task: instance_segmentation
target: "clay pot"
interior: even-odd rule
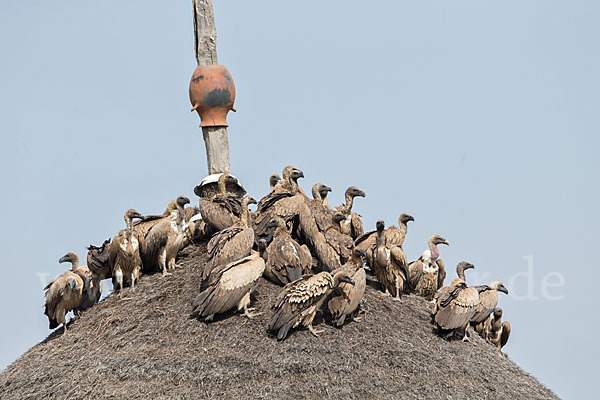
[[[193,107],[191,111],[197,111],[201,119],[200,127],[223,126],[228,126],[226,119],[227,113],[231,110],[236,111],[233,107],[235,99],[235,87],[231,75],[224,65],[210,65],[208,66],[198,66],[194,72],[191,80],[189,90],[190,100]]]

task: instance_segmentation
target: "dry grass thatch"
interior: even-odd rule
[[[160,274],[143,277],[134,294],[125,288],[121,298],[112,295],[71,324],[65,337],[60,329],[24,354],[0,375],[0,399],[75,398],[254,398],[425,399],[540,399],[557,398],[553,393],[479,337],[472,337],[472,343],[448,342],[433,334],[429,311],[431,305],[419,297],[407,296],[400,302],[394,301],[372,287],[367,287],[363,307],[365,313],[361,322],[352,322],[339,329],[317,321],[318,328],[326,331],[317,339],[305,330],[292,332],[285,342],[278,342],[265,332],[271,313],[270,306],[281,288],[261,280],[253,303],[263,314],[251,320],[239,315],[226,315],[209,324],[190,318],[191,301],[198,291],[200,275],[206,258],[204,244],[190,246],[182,252],[179,262],[185,268],[177,269],[172,277],[163,278]]]

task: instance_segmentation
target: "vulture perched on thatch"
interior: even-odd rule
[[[434,297],[435,302],[433,310],[434,315],[439,307],[439,298],[449,292],[454,284],[461,281],[466,283],[466,279],[465,272],[468,269],[475,269],[474,265],[469,263],[465,261],[462,261],[457,264],[456,270],[457,276],[452,282],[450,286],[444,286],[438,289]]]
[[[482,336],[489,342],[495,345],[500,350],[507,342],[509,338],[511,329],[510,323],[507,321],[502,322],[502,308],[496,307],[493,313],[493,317],[488,318],[485,322]]]
[[[331,188],[318,182],[317,184],[313,185],[312,192],[313,200],[309,201],[308,205],[311,212],[320,231],[325,231],[330,225],[332,216],[335,212],[332,208],[327,205],[327,198],[328,192],[331,192]]]
[[[404,213],[399,216],[398,221],[399,227],[393,226],[393,225],[385,229],[385,242],[390,246],[394,246],[399,247],[404,254],[403,245],[407,231],[407,225],[409,221],[414,221],[414,218],[408,214]],[[368,232],[356,239],[355,244],[357,249],[365,252],[367,265],[373,274],[375,268],[373,265],[374,255],[373,251],[375,247],[377,235],[377,230]],[[408,284],[404,290],[408,291]]]
[[[299,245],[292,237],[288,231],[285,223],[282,219],[277,217],[268,226],[268,228],[274,228],[273,239],[264,253],[266,261],[264,276],[278,285],[285,285],[302,277],[302,275],[310,273],[312,265],[312,257],[310,252],[306,245]]]
[[[112,277],[112,268],[110,264],[110,259],[109,255],[110,251],[110,239],[106,239],[100,247],[95,246],[90,244],[87,248],[87,266],[92,275],[92,284],[90,288],[83,296],[80,306],[78,310],[83,311],[98,303],[101,297],[102,291],[102,281]]]
[[[184,206],[191,202],[186,196],[179,196],[175,202],[175,208],[167,218],[160,218],[157,223],[153,225],[145,236],[145,240],[140,243],[141,245],[140,249],[143,263],[144,272],[149,271],[162,270],[163,276],[170,275],[167,270],[175,268],[175,259],[177,254],[183,245],[184,241],[186,223]]]
[[[345,264],[352,256],[354,249],[354,241],[350,236],[341,232],[340,224],[343,224],[347,217],[339,212],[336,212],[331,215],[329,226],[324,230],[323,234],[327,242],[335,252],[341,264]]]
[[[248,209],[248,204],[256,204],[256,202],[251,196],[244,196],[242,200],[242,210],[241,219],[234,225],[215,234],[208,243],[207,250],[209,259],[205,266],[202,277],[203,280],[208,279],[214,269],[250,255],[254,242],[254,232],[248,223],[249,214]]]
[[[328,307],[332,320],[336,327],[342,327],[347,317],[357,321],[361,319],[357,317],[366,286],[366,274],[363,267],[364,263],[363,258],[365,255],[363,251],[359,250],[354,250],[353,255],[347,263],[341,269],[356,283],[353,285],[345,282],[338,285],[339,290],[334,290],[328,303]]]
[[[434,309],[433,320],[435,324],[440,332],[449,332],[444,336],[447,338],[457,334],[461,335],[463,340],[467,340],[467,328],[471,319],[475,315],[479,302],[479,290],[475,287],[468,287],[464,279],[458,278],[453,281],[449,289],[437,296],[437,301]]]
[[[439,235],[431,235],[428,241],[428,250],[425,250],[418,260],[409,264],[410,287],[412,292],[431,301],[438,289],[442,287],[446,274],[444,264],[439,258],[440,253],[437,246],[440,244],[450,245],[448,241]]]
[[[248,308],[250,301],[250,297],[265,269],[265,262],[257,252],[253,251],[250,255],[225,265],[218,266],[203,285],[202,291],[193,301],[193,315],[200,318],[204,318],[205,321],[212,321],[214,315],[226,312],[236,307],[238,311],[243,310],[246,317],[250,318],[261,313],[253,314],[249,312],[254,309]]]
[[[352,185],[345,192],[345,204],[337,207],[335,210],[343,214],[347,217],[344,223],[342,223],[341,228],[342,233],[346,234],[352,237],[353,240],[364,234],[364,231],[362,221],[360,217],[357,213],[352,212],[354,198],[358,196],[365,197],[365,192]]]
[[[384,288],[386,293],[398,300],[406,289],[408,277],[407,264],[406,257],[401,247],[388,243],[384,229],[385,225],[384,221],[380,220],[376,224],[376,236],[375,245],[369,249],[367,257],[370,261],[371,267],[377,279]]]
[[[227,183],[232,183],[237,184],[238,180],[225,172],[218,177],[218,186],[219,192],[211,199],[200,198],[199,203],[199,208],[204,222],[212,227],[216,232],[230,227],[240,221],[242,210],[241,197],[233,194],[227,193]]]
[[[126,229],[119,232],[113,239],[110,247],[109,260],[112,269],[114,290],[117,292],[123,289],[125,281],[134,291],[135,283],[139,279],[142,263],[140,249],[143,245],[144,237],[139,233],[133,231],[133,219],[143,219],[142,215],[134,209],[130,209],[125,212],[124,218],[126,225]]]
[[[286,285],[278,296],[273,307],[275,312],[270,322],[268,330],[276,334],[278,340],[285,339],[290,329],[294,328],[300,325],[308,328],[313,335],[317,336],[321,332],[313,328],[312,323],[316,313],[331,291],[343,282],[354,284],[354,282],[345,271],[337,270],[331,273],[325,271],[314,275],[305,275],[300,279]]]
[[[89,271],[87,268],[82,269],[79,265],[79,258],[76,253],[71,252],[60,258],[59,263],[68,262],[72,263],[72,268],[51,281],[44,287],[45,293],[45,309],[44,314],[48,317],[50,330],[56,328],[59,324],[63,325],[64,333],[67,330],[65,317],[68,312],[76,309],[80,306],[84,291],[92,284],[91,277],[84,279]]]
[[[471,318],[471,324],[477,332],[481,334],[484,322],[489,318],[496,308],[498,301],[498,292],[502,292],[508,295],[508,291],[505,287],[502,282],[498,280],[494,280],[488,285],[476,286],[480,290],[479,295],[479,303],[476,314]]]

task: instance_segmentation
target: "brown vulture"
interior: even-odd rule
[[[475,269],[474,265],[469,263],[465,261],[462,261],[457,264],[456,270],[457,276],[452,282],[450,286],[444,286],[439,289],[436,293],[434,297],[435,302],[433,311],[434,315],[437,311],[439,304],[439,298],[444,295],[448,293],[451,289],[453,284],[461,281],[466,283],[466,279],[465,272],[468,269]]]
[[[233,183],[237,184],[238,180],[225,172],[218,177],[218,186],[219,192],[211,199],[199,198],[199,207],[202,220],[216,231],[225,229],[240,221],[242,210],[241,197],[233,194],[227,193],[227,183]]]
[[[501,308],[497,307],[493,311],[493,316],[487,319],[484,324],[483,337],[489,342],[493,344],[500,350],[507,342],[509,338],[511,329],[510,323],[507,321],[502,322],[502,315],[503,313]]]
[[[440,253],[437,246],[440,244],[450,245],[448,241],[439,235],[431,235],[428,241],[428,250],[425,250],[418,260],[410,263],[409,268],[410,284],[411,292],[430,300],[432,300],[438,289],[442,287],[446,274],[444,265],[439,258]]]
[[[317,336],[321,332],[313,328],[312,323],[316,313],[331,291],[343,282],[354,284],[354,281],[349,277],[347,273],[341,270],[337,270],[331,273],[325,271],[314,275],[305,275],[300,279],[290,283],[285,286],[277,298],[273,308],[275,311],[270,322],[268,329],[276,335],[278,340],[285,339],[290,329],[297,327],[301,325],[308,328],[313,335]]]
[[[366,274],[363,265],[364,252],[359,250],[354,250],[353,255],[347,263],[342,268],[355,283],[354,285],[345,282],[339,284],[339,290],[334,290],[328,302],[328,307],[333,323],[338,327],[342,327],[347,317],[359,321],[361,317],[357,317],[366,286]]]
[[[300,278],[305,274],[310,273],[312,265],[312,257],[308,248],[304,245],[299,245],[288,232],[286,224],[282,219],[277,217],[268,226],[268,228],[275,228],[272,241],[265,251],[266,264],[264,276],[278,285],[284,285]]]
[[[175,263],[176,255],[183,246],[186,226],[184,205],[191,203],[186,196],[179,196],[175,202],[175,208],[167,218],[160,218],[158,222],[152,226],[146,235],[144,241],[140,242],[140,248],[143,265],[143,272],[159,270],[163,272],[163,276],[170,275],[167,271],[175,268]]]
[[[332,215],[336,212],[326,204],[328,192],[331,192],[331,188],[318,182],[317,184],[313,185],[312,192],[313,199],[308,204],[310,210],[320,231],[324,231],[330,226]]]
[[[365,197],[365,192],[352,185],[345,192],[345,204],[337,207],[335,210],[343,214],[347,217],[346,221],[341,226],[341,232],[352,237],[353,240],[364,234],[364,231],[362,221],[360,217],[357,213],[352,212],[354,198],[358,196]]]
[[[269,178],[270,188],[270,192],[273,192],[275,189],[275,187],[277,184],[281,179],[281,177],[277,174],[272,174]]]
[[[135,288],[135,284],[139,279],[142,263],[140,249],[143,245],[144,237],[139,233],[133,231],[133,219],[142,219],[142,215],[134,209],[130,209],[125,212],[124,218],[126,225],[126,229],[119,232],[113,239],[110,247],[109,260],[112,269],[114,290],[117,292],[124,288],[124,283],[128,283],[133,291]]]
[[[479,334],[483,329],[483,324],[495,310],[498,302],[498,292],[502,292],[508,295],[508,291],[505,287],[502,282],[498,280],[494,280],[490,285],[486,285],[476,286],[480,289],[479,296],[479,304],[476,313],[471,320],[471,324]]]
[[[253,309],[247,307],[250,303],[250,297],[265,269],[265,263],[258,253],[254,251],[250,255],[225,265],[216,267],[208,281],[203,284],[202,292],[193,300],[193,315],[200,318],[204,318],[205,321],[212,321],[215,314],[219,314],[224,313],[236,307],[238,311],[243,310],[246,317],[251,318],[256,315],[249,312]]]
[[[257,203],[251,196],[244,196],[242,200],[242,212],[241,219],[234,225],[215,234],[208,243],[207,250],[209,259],[205,266],[202,277],[203,280],[207,280],[215,268],[222,266],[241,259],[250,255],[254,242],[254,232],[252,228],[248,226],[248,205]]]
[[[325,230],[323,234],[327,242],[335,252],[341,264],[345,264],[352,256],[354,249],[354,241],[350,236],[341,232],[340,224],[343,224],[347,217],[339,212],[336,212],[331,215],[329,226]]]

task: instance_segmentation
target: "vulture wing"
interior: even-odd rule
[[[239,214],[241,211],[241,204],[238,203],[238,214],[236,215],[233,211],[230,203],[224,200],[223,197],[217,197],[212,201],[204,199],[200,199],[199,204],[200,208],[200,212],[204,221],[218,231],[228,228],[240,221]],[[217,201],[217,199],[221,199],[221,201]]]
[[[437,258],[436,263],[438,267],[438,282],[437,287],[438,289],[442,287],[445,279],[446,278],[446,274],[445,265],[442,259],[438,259]]]
[[[504,321],[502,325],[502,331],[500,340],[501,348],[505,346],[508,340],[510,335],[511,329],[510,323],[508,321]]]
[[[473,287],[467,287],[463,284],[459,284],[454,287],[444,296],[440,297],[440,307],[435,315],[435,322],[443,329],[448,330],[462,328],[466,326],[474,314],[479,301],[479,295],[477,289]]]
[[[237,306],[244,296],[253,290],[258,280],[262,275],[265,268],[264,260],[256,253],[229,264],[228,264],[214,273],[210,278],[209,282],[205,290],[197,297],[193,300],[194,314],[200,317],[206,317],[211,315],[225,312]]]
[[[250,255],[251,250],[254,243],[254,233],[253,229],[248,227],[244,228],[237,226],[233,226],[217,233],[209,242],[207,248],[208,250],[209,260],[206,265],[203,274],[203,280],[207,279],[211,274],[213,269],[219,265],[224,265]]]
[[[154,271],[158,269],[158,258],[162,249],[166,246],[168,239],[171,223],[169,219],[165,218],[160,220],[152,226],[145,236],[145,241],[140,242],[140,252],[142,257],[143,271],[145,273]],[[139,236],[144,236],[140,231]]]
[[[100,248],[93,245],[91,245],[86,249],[88,249],[87,260],[87,265],[90,270],[101,279],[105,279],[110,277],[112,275],[111,270],[111,266],[109,262],[110,243],[111,239],[106,239]]]
[[[479,291],[479,303],[475,313],[470,322],[477,323],[482,322],[488,318],[494,311],[497,305],[498,299],[497,291],[490,288],[487,286],[483,285],[474,287]]]
[[[304,273],[309,272],[312,265],[312,257],[306,246],[301,246],[293,240],[291,236],[284,235],[275,238],[266,250],[267,258],[267,276],[277,284],[284,285],[301,278]]]

